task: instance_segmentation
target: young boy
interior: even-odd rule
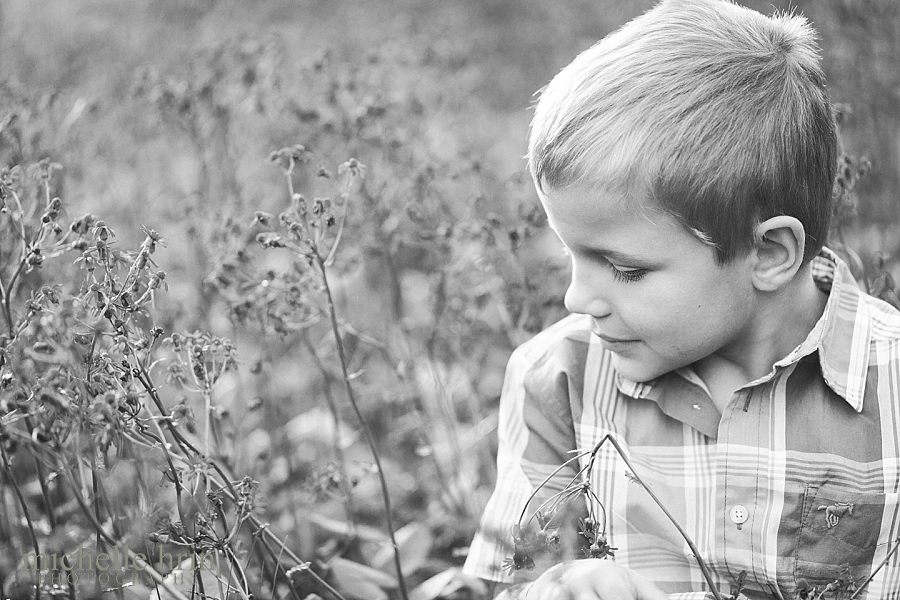
[[[624,463],[608,444],[599,453],[589,482],[614,559],[567,560],[545,571],[520,569],[512,579],[501,572],[503,560],[513,555],[511,531],[534,490],[527,514],[576,477],[586,458],[540,484],[579,449],[589,449],[609,433],[619,442],[636,472],[692,538],[723,598],[739,581],[747,598],[815,598],[828,586],[850,591],[864,585],[857,598],[900,598],[900,439],[900,313],[861,292],[845,264],[823,245],[828,232],[837,140],[813,31],[803,17],[786,15],[769,17],[721,0],[667,0],[587,50],[551,81],[537,104],[529,145],[530,168],[551,225],[572,257],[572,282],[564,300],[572,314],[519,348],[510,359],[500,409],[498,481],[466,563],[466,572],[497,582],[535,581],[508,588],[503,597],[631,599],[702,598],[710,590],[691,549],[642,486],[630,484]]]

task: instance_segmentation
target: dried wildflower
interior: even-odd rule
[[[60,305],[60,286],[55,285],[53,286],[42,286],[40,291],[40,295],[53,305]]]
[[[106,225],[106,223],[102,220],[97,220],[91,229],[93,236],[100,242],[105,242],[115,237],[114,231]],[[97,247],[101,247],[99,243]]]
[[[93,226],[93,224],[99,219],[96,215],[88,213],[70,223],[70,231],[79,235],[85,235]]]
[[[545,512],[538,510],[535,514],[535,518],[537,522],[540,529],[545,529],[555,514],[551,511]]]
[[[291,171],[296,164],[310,162],[312,155],[303,145],[298,144],[293,146],[281,148],[280,150],[274,151],[269,155],[270,162],[278,163],[281,168],[287,172]]]
[[[262,225],[267,227],[272,225],[271,224],[274,220],[274,215],[266,212],[256,210],[253,223]]]
[[[279,234],[271,232],[265,232],[257,235],[256,240],[261,246],[267,249],[274,248],[282,248],[286,246],[283,239]]]
[[[591,558],[605,558],[610,556],[614,556],[614,552],[617,548],[612,547],[608,544],[607,535],[600,533],[596,537],[589,547],[588,554]]]
[[[560,539],[560,535],[558,527],[553,529],[542,529],[542,533],[544,534],[544,543],[547,548],[553,550],[557,549],[559,547]]]
[[[60,163],[51,162],[49,158],[44,158],[37,163],[31,166],[29,170],[33,178],[37,181],[45,183],[51,179],[53,172],[63,169]]]
[[[342,176],[349,173],[352,177],[357,178],[364,179],[367,172],[367,167],[356,159],[351,157],[349,160],[341,164],[338,168],[338,174]]]
[[[151,277],[148,283],[148,290],[155,290],[162,284],[166,290],[168,289],[167,284],[165,284],[166,273],[160,270],[154,273]]]
[[[593,519],[589,517],[585,518],[579,519],[579,535],[583,536],[589,541],[593,541],[596,529],[596,525]]]
[[[511,576],[515,571],[523,569],[532,570],[536,567],[533,558],[526,554],[516,550],[512,557],[505,559],[501,567]]]
[[[342,480],[342,476],[340,471],[334,463],[329,463],[322,469],[313,471],[303,486],[312,497],[315,502],[324,502],[330,497],[340,495],[342,491],[341,486]]]
[[[34,267],[40,267],[44,261],[44,256],[39,248],[33,248],[27,259],[27,265]]]

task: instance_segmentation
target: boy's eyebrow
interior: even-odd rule
[[[647,262],[647,259],[606,248],[595,246],[584,246],[575,244],[570,249],[579,253],[589,255],[601,255],[609,259],[624,263],[640,263]]]

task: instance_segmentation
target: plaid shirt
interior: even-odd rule
[[[824,313],[805,341],[763,377],[738,389],[722,415],[714,405],[702,381],[689,369],[681,369],[644,384],[626,380],[614,372],[608,353],[590,332],[590,316],[570,315],[517,349],[509,361],[500,407],[498,481],[465,564],[465,572],[485,579],[508,582],[534,578],[541,570],[517,572],[514,580],[500,571],[504,559],[512,555],[510,532],[533,490],[578,449],[589,449],[609,433],[620,443],[639,477],[654,491],[695,543],[723,594],[744,573],[744,592],[751,597],[794,598],[801,580],[819,588],[841,577],[861,582],[886,561],[859,598],[900,598],[900,552],[894,553],[900,528],[900,312],[859,290],[847,266],[826,248],[813,262],[813,274],[820,288],[830,293]],[[629,482],[624,463],[607,443],[598,454],[591,483],[608,516],[607,533],[619,564],[643,573],[674,598],[702,598],[708,587],[687,544],[642,487]],[[529,516],[541,501],[570,482],[584,462],[564,470],[529,505]]]

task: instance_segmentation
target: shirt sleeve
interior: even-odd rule
[[[544,349],[527,344],[514,351],[508,363],[500,401],[498,433],[497,480],[494,491],[487,504],[480,528],[470,547],[464,571],[469,574],[487,580],[514,583],[533,579],[556,562],[575,557],[578,536],[573,524],[576,516],[570,513],[553,521],[561,521],[561,551],[543,559],[535,556],[536,568],[516,570],[512,575],[503,569],[504,560],[513,557],[512,531],[528,503],[525,520],[547,499],[578,477],[578,460],[574,461],[541,486],[542,482],[568,460],[574,457],[575,441],[571,399],[571,377],[566,368],[566,362],[573,357],[570,352],[559,353],[557,345]],[[582,513],[584,501],[577,496],[569,502],[569,508]],[[528,500],[537,489],[534,499]]]

